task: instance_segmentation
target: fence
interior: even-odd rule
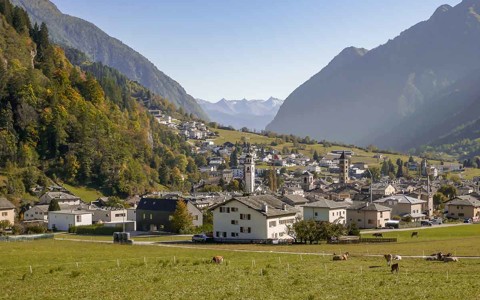
[[[368,243],[380,243],[397,242],[397,238],[367,238],[347,239],[342,239],[340,238],[336,240],[328,240],[327,243],[330,244],[349,244]]]
[[[54,234],[36,234],[32,235],[20,235],[14,236],[16,235],[8,236],[0,236],[0,242],[7,242],[26,241],[36,240],[45,239],[52,239],[54,238]]]

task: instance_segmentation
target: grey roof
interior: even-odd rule
[[[80,198],[74,195],[69,194],[64,192],[48,192],[41,196],[40,199],[40,204],[48,204],[50,203],[52,199],[56,199],[64,201],[67,200],[75,201],[80,200]]]
[[[51,211],[50,213],[60,214],[64,214],[79,215],[88,214],[92,215],[93,214],[92,212],[77,210],[61,210],[59,211]]]
[[[14,209],[15,207],[10,201],[5,198],[0,198],[0,209]]]
[[[287,201],[297,204],[301,204],[309,202],[310,201],[306,198],[299,195],[284,195],[283,197],[287,199],[289,200]]]
[[[452,200],[453,201],[448,202],[448,205],[467,206],[480,207],[480,201],[476,198],[470,195],[465,195],[463,196],[459,196]]]
[[[343,202],[339,202],[326,199],[323,198],[315,202],[309,203],[303,206],[303,207],[322,208],[336,209],[341,208],[346,208],[351,204],[341,201]]]
[[[354,203],[346,209],[350,210],[354,210],[369,211],[390,211],[393,210],[389,207],[384,206],[377,203],[361,202],[354,202]]]
[[[419,199],[411,197],[402,194],[400,195],[393,195],[382,198],[374,201],[376,203],[388,203],[388,201],[393,200],[399,202],[397,203],[406,204],[422,204],[427,202],[424,200]]]
[[[31,208],[31,209],[35,208],[43,212],[47,212],[49,207],[49,205],[36,205]]]
[[[250,208],[255,210],[261,213],[267,217],[271,217],[285,215],[290,215],[297,214],[298,210],[286,204],[279,199],[273,196],[269,195],[258,195],[254,196],[240,197],[235,197],[222,203],[217,204],[216,206],[212,207],[212,210],[226,203],[236,200],[242,203]],[[263,209],[263,204],[266,204],[268,208],[266,213]],[[281,208],[285,206],[285,210]]]

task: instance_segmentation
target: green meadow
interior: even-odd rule
[[[87,241],[49,240],[9,243],[0,243],[0,299],[6,299],[279,299],[478,299],[480,288],[480,259],[462,258],[456,263],[430,262],[420,258],[405,258],[399,262],[400,272],[393,275],[382,257],[362,256],[368,252],[388,250],[403,255],[412,248],[416,254],[423,249],[441,249],[445,252],[456,249],[458,256],[478,255],[480,225],[465,226],[422,230],[417,241],[409,241],[408,232],[399,232],[399,242],[394,244],[370,245],[303,245],[281,246],[237,245],[206,245],[194,246],[182,244],[168,246],[155,244],[148,246],[139,245],[127,246]],[[350,251],[351,257],[346,261],[332,261],[331,251]],[[226,259],[222,265],[209,263],[213,255],[222,255]]]

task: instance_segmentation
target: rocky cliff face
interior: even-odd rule
[[[369,51],[363,49],[347,48],[331,61],[331,63],[290,94],[267,129],[283,133],[289,133],[317,138],[365,145],[377,140],[391,129],[389,124],[395,124],[414,113],[421,107],[436,99],[435,95],[480,67],[480,5],[478,1],[467,0],[454,7],[444,5],[438,8],[429,20],[417,24],[383,45]]]

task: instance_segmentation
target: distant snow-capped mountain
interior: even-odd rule
[[[215,103],[200,99],[196,99],[199,104],[208,115],[211,120],[223,125],[232,126],[237,129],[244,127],[257,130],[264,130],[266,125],[273,119],[283,102],[283,100],[271,97],[266,100],[249,100],[245,99],[239,100],[232,100],[222,99]]]

